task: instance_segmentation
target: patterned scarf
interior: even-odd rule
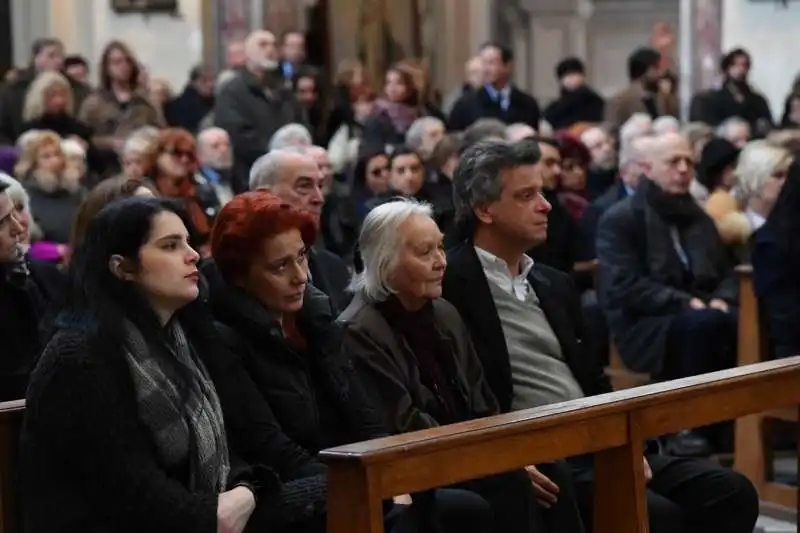
[[[148,428],[155,443],[159,461],[166,468],[177,468],[185,463],[189,463],[189,490],[215,494],[224,491],[227,484],[230,466],[222,412],[217,394],[204,365],[196,357],[180,325],[175,320],[168,326],[169,344],[167,351],[180,365],[192,374],[188,397],[184,401],[173,379],[165,373],[162,363],[137,328],[130,322],[126,322],[126,357],[136,390],[139,416],[141,422]]]
[[[398,133],[404,134],[416,119],[419,118],[419,112],[417,108],[403,103],[390,101],[386,99],[380,99],[376,101],[376,111],[385,113],[389,118],[395,129]]]

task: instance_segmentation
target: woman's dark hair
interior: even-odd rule
[[[407,94],[406,99],[403,103],[412,106],[416,106],[420,105],[421,96],[420,95],[420,89],[415,82],[414,74],[408,65],[401,62],[399,62],[392,65],[387,71],[387,75],[391,72],[397,73],[400,77],[406,89]]]
[[[356,189],[366,187],[367,177],[367,169],[371,160],[380,156],[390,157],[382,146],[371,146],[366,148],[360,153],[357,161],[353,169],[352,179],[353,187]]]
[[[800,162],[793,162],[790,166],[786,180],[773,209],[768,217],[767,224],[774,233],[778,245],[787,255],[792,268],[800,268],[800,241],[797,237],[800,232]]]
[[[114,255],[120,255],[138,266],[140,259],[140,250],[150,236],[154,219],[161,213],[174,213],[189,227],[190,219],[179,204],[165,198],[130,197],[113,202],[104,207],[89,223],[83,243],[75,252],[69,267],[69,288],[67,304],[57,320],[56,329],[80,330],[88,333],[92,350],[104,355],[120,353],[120,346],[125,344],[125,322],[130,321],[137,327],[151,347],[166,342],[165,332],[154,311],[134,283],[120,279],[112,273],[108,263]],[[215,341],[210,335],[211,321],[203,301],[199,299],[176,312],[173,320],[179,320],[194,348],[208,349]],[[190,383],[188,370],[177,368],[186,383]]]
[[[389,158],[389,168],[391,169],[396,158],[407,155],[412,155],[418,158],[420,164],[424,164],[422,158],[418,152],[409,147],[405,145],[399,145],[394,148]]]
[[[121,176],[102,181],[89,193],[82,203],[77,212],[72,225],[70,237],[70,249],[74,250],[82,243],[86,230],[93,217],[112,201],[133,196],[139,188],[145,188],[156,194],[156,190],[148,180]]]

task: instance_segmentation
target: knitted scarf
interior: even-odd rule
[[[229,458],[222,413],[218,397],[210,378],[203,364],[195,355],[180,325],[174,320],[168,327],[169,341],[165,347],[164,356],[159,357],[162,351],[151,347],[133,323],[126,321],[126,357],[132,378],[136,389],[139,419],[149,430],[156,447],[159,462],[167,469],[189,465],[189,490],[217,494],[225,490],[230,469]],[[187,397],[183,399],[173,378],[166,371],[168,362],[162,359],[173,356],[177,364],[190,372],[192,379]]]

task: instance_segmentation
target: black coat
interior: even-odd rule
[[[605,101],[598,93],[591,88],[585,85],[572,92],[562,89],[559,98],[548,105],[544,112],[544,119],[556,130],[566,129],[579,122],[596,123],[603,122]]]
[[[275,82],[273,88],[267,89],[255,75],[246,70],[241,70],[224,88],[216,99],[214,110],[215,116],[215,125],[227,131],[230,137],[234,155],[234,179],[241,183],[247,183],[251,165],[267,151],[269,142],[274,133],[280,128],[290,123],[303,122],[303,113],[290,90],[283,86],[282,80]]]
[[[199,93],[195,87],[191,85],[187,85],[181,95],[167,102],[164,106],[164,117],[168,125],[173,127],[186,129],[193,134],[197,134],[200,123],[205,116],[214,109],[214,100],[213,96],[204,96]]]
[[[754,91],[747,93],[742,101],[737,100],[727,85],[715,90],[710,92],[706,95],[703,109],[705,113],[699,117],[703,121],[713,126],[717,126],[729,118],[736,117],[742,118],[749,123],[752,132],[755,137],[763,137],[775,125],[768,102],[762,95]]]
[[[557,197],[557,192],[553,190],[544,190],[543,194],[552,207],[548,217],[548,233],[546,242],[536,247],[528,252],[533,259],[548,266],[567,273],[571,273],[575,262],[578,256],[578,248],[579,244],[578,233],[575,221]]]
[[[800,354],[800,279],[796,270],[792,269],[792,262],[788,254],[782,250],[769,221],[755,232],[752,238],[752,247],[751,258],[753,269],[753,281],[762,316],[762,322],[767,328],[770,347],[775,357],[787,357]]]
[[[601,217],[597,231],[598,287],[600,302],[622,359],[634,371],[658,374],[662,368],[668,331],[675,316],[687,307],[694,296],[706,301],[718,297],[735,306],[738,296],[738,285],[712,219],[698,208],[696,221],[681,231],[681,240],[691,266],[691,276],[687,276],[672,240],[669,227],[646,201],[641,185],[633,195],[616,203]]]
[[[455,306],[471,333],[473,343],[483,366],[485,376],[504,413],[510,410],[513,394],[511,371],[508,350],[504,334],[489,286],[473,244],[469,240],[448,251],[448,264],[443,281],[443,297]],[[594,362],[584,346],[585,331],[579,295],[568,275],[538,263],[529,271],[528,280],[539,298],[541,307],[560,343],[565,360],[586,396],[608,392],[612,389],[602,367]]]
[[[156,532],[217,533],[217,494],[193,493],[188,490],[188,469],[168,470],[159,465],[152,440],[140,423],[136,392],[129,368],[121,351],[100,351],[85,330],[60,330],[49,343],[31,377],[21,440],[21,473],[24,508],[25,530],[30,533],[45,533],[82,531],[88,533],[112,531],[120,533],[150,531]],[[231,454],[229,488],[242,481],[278,489],[275,474],[261,476]]]
[[[271,409],[283,435],[286,451],[277,451],[287,457],[314,457],[321,449],[384,436],[388,433],[374,408],[356,379],[351,360],[342,349],[343,330],[335,321],[328,298],[313,286],[309,285],[302,311],[297,315],[297,325],[307,344],[306,350],[297,348],[284,338],[280,325],[261,303],[242,289],[227,284],[218,273],[212,263],[207,263],[203,269],[210,285],[211,303],[219,331],[229,349],[241,359],[250,377]]]
[[[447,124],[449,131],[462,131],[481,118],[495,118],[507,124],[520,123],[527,124],[538,131],[541,114],[539,105],[534,97],[512,86],[510,93],[508,109],[503,110],[501,106],[491,98],[485,87],[465,94],[455,104],[449,116]]]
[[[53,265],[36,261],[29,261],[30,276],[21,284],[15,283],[8,279],[4,273],[0,273],[0,336],[3,340],[3,352],[0,358],[0,401],[18,400],[25,397],[29,374],[33,369],[48,339],[53,320],[63,300],[66,282],[64,275]]]
[[[309,269],[314,286],[328,296],[335,317],[345,308],[353,297],[347,290],[351,278],[347,265],[340,257],[329,251],[314,245],[309,252]]]
[[[582,261],[592,260],[596,258],[596,236],[598,223],[602,215],[613,205],[628,196],[624,185],[620,180],[602,195],[589,204],[585,210],[578,224],[579,243],[580,241],[577,260]]]

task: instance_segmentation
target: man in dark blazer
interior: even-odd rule
[[[504,411],[530,408],[611,391],[601,366],[586,356],[583,323],[578,296],[568,275],[535,263],[525,252],[546,240],[549,204],[542,195],[542,178],[536,171],[538,152],[535,142],[523,140],[515,144],[502,141],[483,141],[466,150],[453,177],[457,222],[464,240],[448,252],[448,264],[443,285],[444,297],[456,306],[467,325],[491,388]],[[709,529],[745,533],[751,533],[758,515],[758,497],[751,483],[743,476],[708,461],[668,457],[657,453],[657,446],[649,446],[645,455],[650,528],[653,533]],[[589,457],[572,458],[573,471],[587,526],[592,518],[593,476]]]
[[[448,118],[448,129],[452,131],[464,131],[480,118],[497,118],[506,124],[523,123],[538,131],[541,114],[539,104],[533,96],[520,90],[512,85],[511,78],[513,67],[513,52],[508,48],[497,43],[490,42],[482,46],[479,55],[484,67],[486,82],[484,86],[464,94],[455,104]]]

